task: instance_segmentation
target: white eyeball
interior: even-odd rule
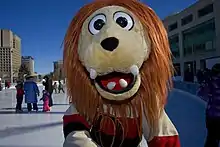
[[[126,30],[130,30],[132,29],[134,25],[134,21],[132,17],[128,14],[124,12],[120,11],[117,12],[116,11],[113,17],[114,21],[120,26],[124,29]]]
[[[94,35],[99,33],[103,26],[105,25],[106,21],[106,16],[103,14],[99,14],[95,16],[90,20],[88,28],[90,33]]]

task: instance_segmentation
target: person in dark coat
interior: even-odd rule
[[[201,84],[204,78],[203,75],[204,77],[202,70],[198,70],[196,75],[198,83]]]
[[[193,71],[189,68],[188,67],[185,71],[184,76],[184,81],[189,82],[194,82],[194,76]]]
[[[48,77],[50,76],[45,76],[43,82],[44,87],[45,85],[45,90],[49,92],[50,96],[49,101],[49,107],[52,107],[53,105],[53,101],[52,96],[53,90],[52,79]]]
[[[22,82],[18,82],[16,86],[15,85],[17,93],[16,94],[17,103],[16,106],[16,112],[23,112],[22,107],[23,97],[24,93],[23,84]]]
[[[211,70],[207,68],[205,68],[203,72],[204,77],[203,75],[203,81],[207,83],[209,83],[210,79],[211,81],[212,74],[212,70]]]
[[[207,85],[207,91],[209,96],[206,110],[206,127],[208,132],[206,141],[205,146],[206,147],[217,147],[219,146],[220,136],[220,64],[215,64],[212,69],[211,74],[211,79]]]
[[[5,89],[9,88],[8,87],[8,83],[9,82],[5,81]]]
[[[63,86],[63,85],[59,79],[59,84],[58,88],[59,94],[61,90],[64,94],[65,92]]]

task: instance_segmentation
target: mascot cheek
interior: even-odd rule
[[[104,71],[111,71],[113,68],[111,64],[111,61],[109,53],[99,48],[100,47],[96,44],[92,44],[85,50],[83,55],[80,56],[82,56],[81,61],[84,66],[85,66],[87,70],[91,68],[96,69],[96,70],[98,73],[102,73]]]
[[[125,65],[129,66],[133,65],[137,65],[140,68],[144,61],[145,60],[148,58],[150,50],[150,42],[149,40],[145,40],[145,37],[142,37],[142,32],[127,32],[125,33],[121,33],[121,35],[119,35],[119,38],[123,38],[120,41],[120,45],[118,50],[116,51],[115,55],[117,60],[114,60],[115,66],[119,66],[118,68],[121,68],[119,67]],[[123,37],[123,36],[127,36],[128,37]]]

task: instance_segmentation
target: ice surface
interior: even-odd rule
[[[68,100],[64,94],[53,94],[55,105],[50,113],[30,113],[18,114],[14,113],[14,109],[16,102],[14,89],[9,89],[7,90],[3,90],[0,94],[0,147],[61,147],[63,142],[62,125],[62,117],[64,112],[68,107]],[[204,143],[205,139],[206,132],[205,125],[205,103],[197,97],[179,90],[173,90],[169,97],[168,102],[166,109],[168,114],[173,122],[176,126],[179,132],[181,141],[181,147],[202,147]],[[43,109],[42,108],[42,102],[39,102],[39,108]],[[23,104],[24,110],[27,111],[25,106],[27,105]]]
[[[68,107],[68,100],[64,94],[53,94],[54,100],[54,107],[52,108],[52,112],[46,113],[39,112],[37,113],[34,112],[30,114],[27,113],[26,104],[22,104],[25,112],[22,114],[16,114],[14,108],[16,104],[15,94],[15,90],[11,89],[0,92],[0,147],[61,147],[63,142],[62,123],[62,118],[63,114]],[[42,102],[39,102],[40,112],[42,109]]]

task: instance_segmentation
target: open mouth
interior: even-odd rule
[[[111,72],[113,73],[105,74],[107,75],[98,76],[95,78],[95,82],[104,90],[110,93],[118,94],[126,92],[130,90],[134,85],[136,81],[137,77],[137,76],[131,73]]]
[[[98,75],[96,71],[97,70],[95,70],[91,68],[89,72],[90,74],[90,78],[96,82],[100,88],[101,88],[106,91],[110,93],[119,94],[126,92],[132,89],[135,84],[137,80],[137,76],[139,75],[139,69],[137,65],[132,65],[130,68],[130,72],[128,73],[116,72],[112,72],[105,75]]]

